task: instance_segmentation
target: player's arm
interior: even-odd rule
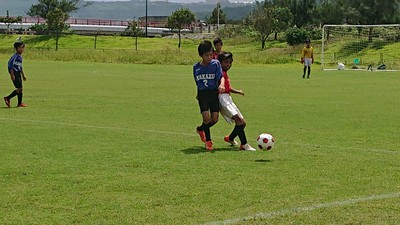
[[[311,54],[312,63],[314,63],[314,58],[313,51],[312,49]]]
[[[217,63],[216,74],[217,80],[219,77],[219,84],[218,89],[219,93],[223,93],[225,90],[225,79],[223,75],[221,66],[219,62],[220,61],[216,61],[219,63]]]
[[[10,69],[9,67],[9,71],[10,75],[12,81],[15,81],[15,77],[13,68]]]
[[[243,90],[239,90],[232,88],[231,88],[230,92],[232,93],[239,94],[243,96],[244,96],[244,91]]]
[[[301,54],[301,62],[303,65],[304,61],[305,50],[303,47]]]
[[[26,77],[22,69],[21,70],[21,74],[24,81],[26,81]]]
[[[223,77],[221,77],[219,87],[218,85],[218,89],[219,93],[221,93],[225,91],[225,78]]]

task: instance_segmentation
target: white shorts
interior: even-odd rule
[[[219,98],[220,110],[221,114],[228,123],[230,124],[235,121],[231,118],[236,115],[243,119],[244,118],[240,111],[233,101],[230,95],[231,94],[224,93],[223,94],[219,94]]]
[[[310,58],[304,58],[304,66],[311,66],[312,64],[312,59]]]

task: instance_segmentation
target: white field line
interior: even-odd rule
[[[365,197],[351,198],[346,200],[338,201],[327,203],[322,203],[304,207],[291,208],[282,210],[262,213],[259,213],[254,215],[241,218],[230,219],[222,221],[217,221],[204,224],[205,225],[221,225],[232,224],[246,221],[256,219],[264,219],[296,213],[307,213],[311,211],[323,208],[341,207],[353,204],[371,201],[378,200],[400,198],[400,192],[393,193],[378,195],[373,195]]]
[[[7,121],[21,122],[30,123],[44,124],[55,125],[66,126],[86,128],[94,129],[111,130],[134,131],[163,134],[177,135],[194,137],[198,135],[194,133],[187,133],[167,131],[157,130],[149,130],[130,128],[119,127],[103,126],[90,125],[73,123],[59,122],[55,121],[33,120],[22,119],[6,118],[0,117],[0,120]],[[332,148],[349,150],[366,151],[380,153],[396,154],[400,154],[400,151],[391,150],[387,149],[382,149],[360,148],[344,147],[327,145],[319,146],[321,148]],[[280,144],[287,145],[295,145],[315,148],[319,145],[294,143],[280,142]],[[219,138],[224,138],[217,136],[213,136]]]

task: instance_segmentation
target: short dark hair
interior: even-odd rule
[[[222,45],[223,45],[222,39],[220,38],[215,38],[213,41],[214,46],[219,43]]]
[[[305,43],[306,41],[306,43],[311,42],[310,39],[306,39]]]
[[[213,50],[212,44],[211,42],[207,40],[204,40],[199,44],[198,48],[198,52],[199,56],[203,56],[204,53],[208,52]]]
[[[230,52],[223,52],[223,53],[218,55],[218,60],[221,62],[226,59],[231,59],[233,62],[233,54]]]
[[[22,42],[15,42],[14,45],[15,50],[16,49],[22,45],[24,46],[24,43]]]

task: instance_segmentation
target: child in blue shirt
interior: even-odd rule
[[[9,108],[10,106],[10,101],[13,97],[17,96],[18,98],[18,102],[17,107],[26,107],[27,105],[22,102],[23,95],[23,91],[22,80],[26,81],[26,77],[23,71],[22,64],[22,56],[21,56],[24,51],[25,45],[19,38],[14,44],[14,49],[15,47],[16,52],[10,59],[8,62],[8,71],[10,75],[12,81],[16,89],[9,95],[5,97],[4,98],[5,103]]]
[[[225,82],[222,73],[222,69],[218,60],[213,59],[213,51],[212,42],[205,40],[200,43],[198,47],[198,53],[202,60],[193,66],[193,74],[197,87],[197,98],[203,120],[202,124],[196,128],[196,132],[200,135],[201,140],[205,143],[205,148],[210,151],[213,150],[213,144],[211,139],[210,128],[218,122],[219,106],[218,94],[224,91]]]

